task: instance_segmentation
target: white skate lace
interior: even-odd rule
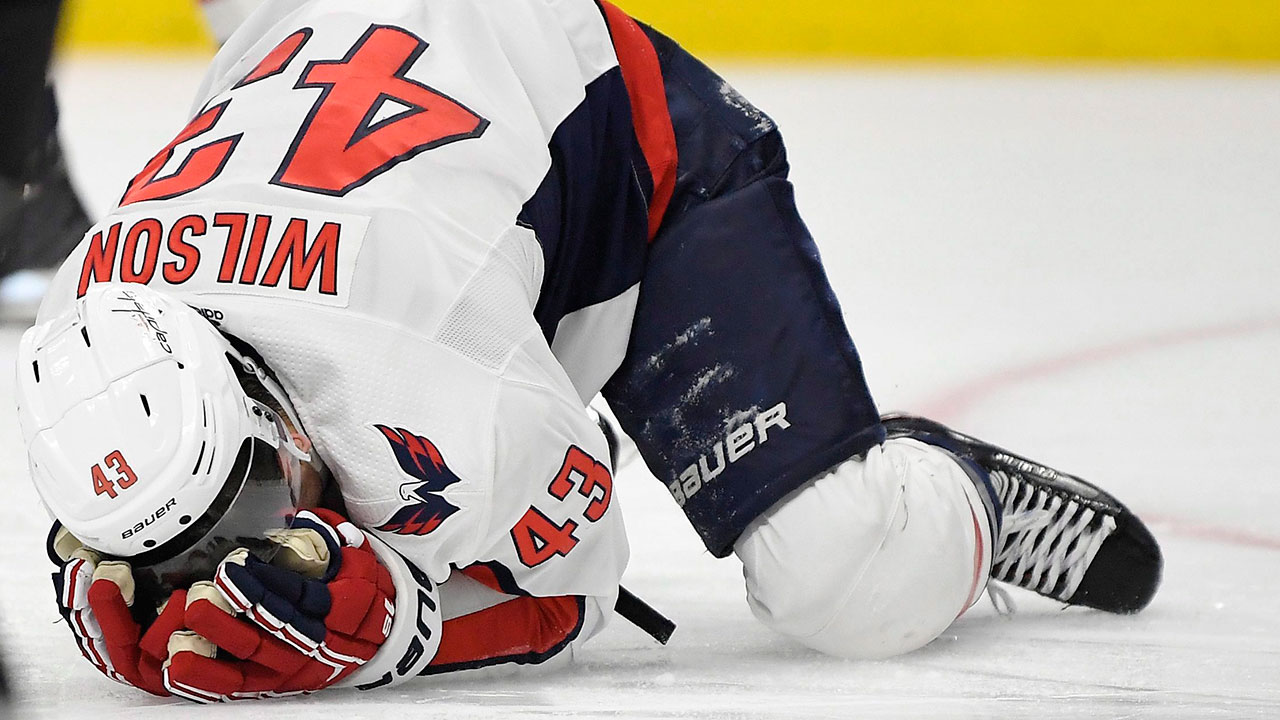
[[[1012,584],[1064,601],[1073,595],[1102,544],[1116,527],[1114,518],[1072,498],[1055,493],[1052,489],[1025,480],[1017,475],[994,470],[1005,489],[1001,536],[992,571],[992,579]]]
[[[987,585],[986,594],[995,610],[1001,616],[1009,616],[1013,615],[1017,612],[1017,608],[1009,592],[992,578]]]

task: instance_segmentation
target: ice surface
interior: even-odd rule
[[[745,605],[738,563],[709,557],[659,484],[630,462],[617,482],[634,549],[625,584],[680,623],[669,647],[659,647],[624,622],[614,623],[565,669],[442,678],[368,694],[332,690],[313,697],[201,709],[143,696],[106,680],[79,658],[53,607],[42,543],[46,522],[29,485],[10,401],[0,411],[0,463],[8,492],[0,510],[0,626],[23,717],[201,717],[274,718],[287,711],[321,718],[446,717],[877,717],[1142,718],[1280,717],[1280,487],[1275,450],[1280,421],[1280,72],[1274,70],[873,67],[805,70],[734,66],[724,72],[743,94],[771,113],[788,139],[801,207],[816,235],[882,409],[914,409],[1106,485],[1152,522],[1168,556],[1165,585],[1148,611],[1129,618],[1068,609],[1015,590],[1019,613],[1006,619],[981,604],[928,647],[905,658],[868,664],[820,657],[770,633],[754,621]],[[83,58],[67,60],[57,69],[70,162],[94,211],[105,209],[146,159],[181,127],[201,64],[184,58]],[[19,329],[0,328],[0,368],[11,365]],[[12,375],[0,371],[0,396],[12,397]]]

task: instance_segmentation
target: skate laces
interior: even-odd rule
[[[1010,593],[1001,585],[993,580],[988,582],[986,592],[987,596],[998,615],[1006,617],[1014,615],[1017,611],[1017,608]]]
[[[1115,529],[1115,519],[1066,492],[1004,470],[994,469],[990,474],[998,476],[1004,488],[1001,538],[992,567],[992,578],[1022,587],[1062,601],[1073,595],[1102,544]]]

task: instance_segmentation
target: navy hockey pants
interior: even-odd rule
[[[814,241],[797,213],[782,139],[772,120],[748,103],[712,71],[663,35],[645,28],[658,54],[678,152],[676,188],[658,233],[648,247],[627,357],[602,391],[628,435],[634,439],[646,464],[667,486],[713,555],[724,557],[749,523],[772,505],[830,467],[883,441],[885,434],[838,304],[827,280]]]

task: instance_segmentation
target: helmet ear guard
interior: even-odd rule
[[[178,587],[231,550],[227,543],[253,544],[268,531],[288,526],[296,509],[302,464],[312,457],[293,437],[302,427],[285,391],[260,360],[238,347],[198,312],[170,296],[141,284],[95,284],[71,309],[26,331],[18,352],[18,405],[33,481],[45,507],[85,547],[109,558],[127,559],[137,568],[154,567],[153,580],[164,587]]]
[[[301,433],[302,424],[290,399],[278,380],[252,348],[235,336],[223,334],[228,343],[227,356],[246,395],[257,402],[268,419],[272,411],[283,415],[287,420],[287,427]],[[305,462],[311,460],[309,442],[307,448],[301,448],[290,433],[284,438],[286,450]]]

